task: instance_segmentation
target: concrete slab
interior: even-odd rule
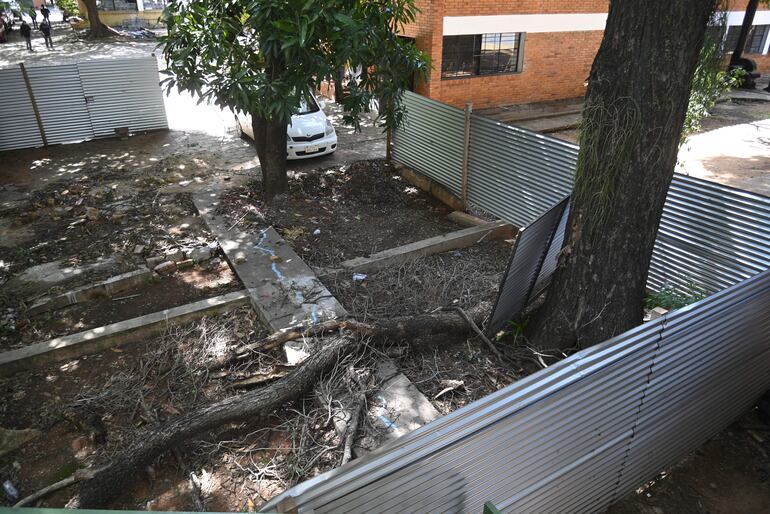
[[[33,316],[41,313],[59,309],[95,298],[99,296],[109,296],[115,293],[126,290],[149,281],[153,274],[148,268],[144,267],[137,270],[111,277],[95,284],[90,284],[59,295],[42,297],[26,310],[28,315]]]
[[[247,289],[253,306],[262,320],[271,330],[275,331],[302,324],[318,323],[330,319],[347,317],[347,312],[315,275],[311,268],[296,254],[288,243],[271,227],[259,233],[247,233],[229,227],[227,220],[215,212],[219,201],[218,191],[212,188],[194,194],[193,199],[197,209],[209,227],[219,240],[219,244],[230,264]]]
[[[369,419],[367,423],[378,429],[376,434],[370,433],[359,441],[354,450],[357,457],[375,449],[442,416],[429,401],[406,376],[400,373],[396,365],[390,360],[384,360],[379,363],[376,375],[381,382],[380,390],[373,396],[370,408],[367,413]]]
[[[74,358],[131,342],[143,340],[160,333],[170,326],[190,322],[208,315],[218,314],[248,303],[249,297],[245,290],[224,295],[169,309],[105,326],[35,344],[16,350],[0,353],[0,377],[8,376],[20,371],[34,369],[47,364]]]
[[[90,273],[115,272],[119,271],[120,265],[114,257],[100,259],[96,261],[78,266],[71,266],[62,260],[54,261],[30,267],[20,274],[10,279],[4,287],[11,291],[22,291],[28,296],[42,292],[52,287],[63,285],[77,278]]]

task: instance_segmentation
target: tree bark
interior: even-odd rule
[[[265,387],[234,396],[184,414],[166,424],[147,428],[118,456],[108,465],[93,472],[93,476],[81,484],[79,492],[68,504],[68,508],[92,508],[103,507],[116,496],[120,489],[131,483],[131,475],[154,461],[157,457],[185,440],[228,423],[251,421],[270,415],[274,410],[308,392],[323,374],[330,370],[346,355],[360,348],[362,340],[369,337],[396,343],[402,339],[444,333],[467,334],[472,328],[463,317],[455,312],[440,312],[405,318],[384,320],[375,326],[350,321],[346,326],[350,332],[323,339],[307,359],[287,376]],[[476,324],[481,324],[489,311],[489,304],[484,303],[467,313]],[[279,340],[285,342],[287,338],[279,333],[263,340],[266,347]],[[297,338],[315,330],[287,330]],[[332,327],[328,322],[318,326],[318,332]]]
[[[287,127],[288,123],[284,120],[267,119],[257,114],[252,114],[252,128],[254,135],[254,140],[262,174],[263,191],[266,200],[270,201],[274,197],[288,190],[286,150],[287,144]]]
[[[612,0],[602,42],[590,74],[580,134],[580,150],[565,243],[543,307],[530,324],[533,329],[529,336],[532,343],[541,348],[560,348],[583,347],[600,342],[636,326],[642,321],[644,296],[649,264],[667,191],[673,175],[694,72],[708,21],[715,8],[715,0],[657,0],[645,2],[634,0]]]
[[[83,0],[87,10],[87,15],[89,22],[90,29],[88,38],[95,39],[107,37],[109,33],[105,25],[101,22],[98,9],[96,4],[96,0]]]

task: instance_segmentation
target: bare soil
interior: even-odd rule
[[[113,297],[102,297],[32,317],[21,313],[16,320],[16,330],[3,332],[0,336],[0,352],[66,335],[122,321],[235,291],[243,288],[242,284],[227,264],[218,259],[213,263],[178,272],[170,276],[158,276],[148,283],[116,293]]]
[[[770,427],[760,422],[753,410],[666,472],[608,509],[607,514],[760,514],[770,512]]]
[[[370,255],[372,253],[463,228],[444,218],[451,210],[437,200],[404,181],[389,164],[382,160],[365,160],[346,165],[292,173],[289,180],[289,193],[267,205],[257,188],[247,186],[231,189],[223,195],[219,212],[228,216],[237,227],[249,231],[260,231],[271,225],[288,241],[303,260],[313,267],[332,266],[348,259]]]
[[[17,450],[0,458],[0,474],[12,482],[23,496],[71,475],[75,470],[107,463],[140,434],[143,427],[162,423],[202,405],[246,390],[238,385],[243,379],[287,370],[282,350],[254,353],[249,358],[220,370],[210,370],[210,363],[240,345],[254,342],[267,335],[251,308],[245,307],[232,312],[170,329],[167,333],[144,344],[136,343],[0,380],[0,390],[5,401],[0,404],[0,426],[7,428],[39,428],[44,434]],[[334,425],[344,420],[354,403],[349,372],[358,374],[367,385],[367,395],[379,388],[373,378],[374,356],[348,356],[316,386],[312,393],[286,406],[268,419],[256,419],[248,423],[221,427],[166,453],[151,466],[137,473],[109,509],[195,510],[189,476],[193,472],[201,483],[202,499],[208,511],[252,511],[277,494],[296,483],[338,466],[342,455],[343,436]],[[69,487],[37,503],[42,507],[63,507],[76,489]],[[1,499],[0,505],[10,505],[8,499]],[[362,433],[373,428],[361,426]]]

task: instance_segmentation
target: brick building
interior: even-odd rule
[[[416,92],[434,99],[460,107],[472,101],[475,108],[563,99],[584,96],[587,77],[602,38],[609,3],[605,0],[415,0],[421,12],[415,23],[405,27],[405,36],[415,39],[415,45],[430,56],[433,66],[429,80],[416,85]],[[752,34],[747,43],[747,57],[755,59],[763,71],[770,71],[769,45],[770,9],[761,6],[756,14]],[[728,9],[728,41],[735,37],[740,29],[747,0],[732,0]]]

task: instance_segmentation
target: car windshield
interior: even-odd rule
[[[301,98],[298,115],[303,115],[318,112],[320,108],[316,101],[312,96],[309,96],[302,99]]]

